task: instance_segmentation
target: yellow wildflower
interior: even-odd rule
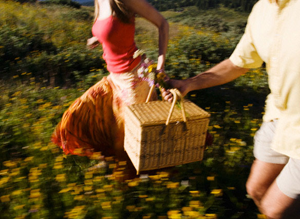
[[[82,195],[78,195],[74,197],[74,200],[83,200],[84,198],[84,196]]]
[[[212,194],[216,196],[222,196],[223,194],[222,189],[215,189],[211,191],[211,195]]]
[[[0,197],[1,202],[9,202],[10,200],[10,196],[9,195],[5,195]]]
[[[13,192],[12,193],[13,196],[17,196],[22,194],[22,190],[16,190]]]
[[[10,161],[5,161],[4,160],[3,165],[9,168],[16,167],[17,165],[17,163],[9,160]]]
[[[71,191],[69,190],[73,190],[70,188],[65,188],[60,191],[58,192],[61,193],[65,193]]]
[[[182,210],[183,212],[187,211],[191,211],[192,209],[192,207],[183,207]]]
[[[194,200],[189,202],[189,206],[192,207],[197,208],[201,206],[201,202],[198,200]]]
[[[41,194],[39,189],[34,189],[36,190],[32,190],[30,193],[29,199],[30,198],[38,198],[42,195]]]
[[[24,209],[22,208],[26,205],[18,205],[16,206],[12,209],[17,210]]]
[[[59,182],[65,182],[66,180],[66,174],[59,174],[56,176],[56,180]]]
[[[0,170],[0,175],[7,175],[9,170],[7,169],[3,169],[5,170]]]
[[[131,212],[134,211],[134,210],[136,206],[134,205],[129,205],[131,206],[126,206],[126,209]]]
[[[207,179],[209,181],[214,181],[215,179],[215,177],[213,176],[208,176]]]
[[[177,188],[179,187],[179,183],[177,182],[173,183],[171,183],[167,184],[167,188],[172,188],[170,189]]]
[[[55,163],[54,165],[54,169],[62,169],[63,167],[62,162],[58,162],[60,163]]]
[[[130,187],[134,187],[139,185],[139,182],[137,181],[132,181],[134,182],[129,182],[128,185]]]
[[[206,218],[213,219],[217,219],[217,215],[215,214],[206,214],[206,216],[205,214]]]
[[[30,157],[28,157],[24,159],[24,162],[28,162],[33,161],[31,160],[35,157],[32,156]]]

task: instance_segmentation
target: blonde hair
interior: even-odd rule
[[[109,0],[113,15],[120,19],[121,21],[125,23],[129,23],[131,22],[131,18],[133,15],[133,13],[128,10],[125,6],[123,2],[120,0]],[[94,22],[95,22],[99,15],[99,5],[98,0],[94,0],[94,5],[95,9],[94,14]]]

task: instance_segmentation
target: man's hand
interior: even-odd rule
[[[177,88],[184,97],[188,92],[187,88],[186,84],[187,85],[184,81],[185,80],[179,80],[169,79],[165,81],[168,85],[168,87],[173,88]],[[163,99],[169,102],[172,102],[173,100],[173,94],[167,89],[162,88],[161,90]]]

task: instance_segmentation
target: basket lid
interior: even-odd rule
[[[162,124],[166,122],[171,107],[171,103],[164,101],[151,101],[147,103],[143,103],[135,104],[128,106],[128,110],[130,110],[140,122],[141,126],[146,126]],[[185,99],[184,104],[187,121],[205,118],[209,118],[210,114],[192,102]],[[176,105],[170,120],[170,123],[174,123],[179,121],[183,121],[182,114],[180,106]]]

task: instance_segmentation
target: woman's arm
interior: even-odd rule
[[[227,59],[208,70],[196,76],[189,78],[185,80],[169,80],[170,86],[179,89],[183,96],[184,96],[189,92],[194,90],[198,90],[215,86],[228,83],[228,82],[232,81],[237,78],[246,73],[248,70],[247,68],[243,68],[236,66],[228,59]],[[164,99],[168,101],[172,101],[172,94],[168,91],[164,89],[163,94]]]
[[[87,48],[89,49],[93,49],[99,45],[99,41],[98,41],[97,37],[92,37],[88,39],[87,42]]]
[[[128,9],[138,14],[146,19],[157,27],[159,32],[159,52],[157,66],[157,70],[163,70],[164,68],[165,61],[168,43],[169,37],[169,25],[166,19],[150,4],[145,0],[123,0],[124,3]]]

